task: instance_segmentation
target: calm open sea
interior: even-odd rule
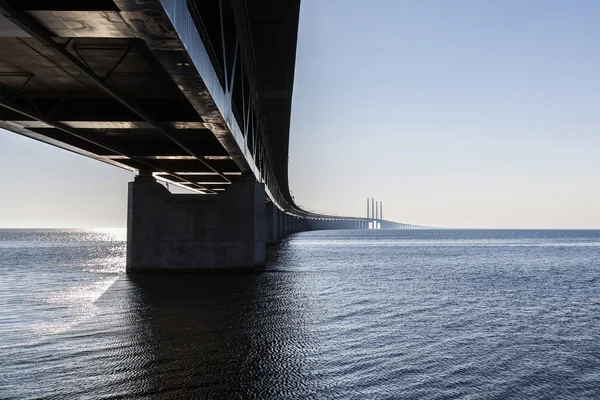
[[[0,230],[0,399],[24,398],[291,399],[380,399],[600,399],[600,231],[325,231],[294,234],[269,249],[267,272],[242,274],[163,275],[125,276],[125,231],[31,230]]]

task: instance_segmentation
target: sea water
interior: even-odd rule
[[[292,234],[267,250],[267,269],[261,273],[125,275],[125,230],[0,230],[0,399],[43,398],[280,399],[600,399],[600,231],[455,230],[321,231]]]

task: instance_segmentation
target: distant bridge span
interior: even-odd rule
[[[138,173],[135,181],[129,184],[127,267],[129,271],[151,269],[252,268],[264,264],[264,245],[287,233],[310,229],[368,229],[371,219],[327,215],[309,212],[296,205],[290,194],[288,179],[288,153],[290,118],[300,0],[0,0],[0,128]],[[156,179],[177,185],[206,196],[170,194]],[[422,228],[380,220],[381,228]]]

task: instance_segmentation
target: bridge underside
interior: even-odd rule
[[[0,6],[0,76],[0,127],[132,171],[150,171],[160,178],[205,194],[222,192],[243,173],[254,173],[258,179],[269,180],[278,197],[287,198],[287,150],[299,1],[260,0],[256,2],[207,0],[185,1],[88,0],[71,1],[1,0]],[[176,25],[191,22],[194,36]]]

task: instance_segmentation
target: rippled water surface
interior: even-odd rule
[[[370,398],[429,399],[599,399],[600,391],[600,231],[325,231],[294,234],[269,249],[267,272],[242,274],[162,275],[128,276],[124,274],[125,231],[0,230],[0,398],[159,398],[355,399]]]

